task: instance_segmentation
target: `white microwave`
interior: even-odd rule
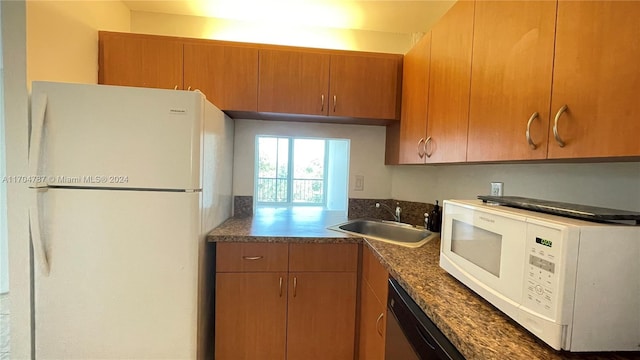
[[[640,226],[591,222],[474,201],[449,200],[444,202],[441,241],[440,266],[464,284],[553,348],[576,352],[589,351],[640,351]]]

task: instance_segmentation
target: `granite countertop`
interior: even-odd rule
[[[561,351],[556,351],[534,336],[454,278],[439,266],[440,239],[435,239],[419,248],[413,249],[374,240],[365,239],[364,243],[372,249],[374,253],[389,272],[402,286],[459,351],[468,359],[521,359],[525,360],[538,359],[542,360],[551,359],[640,359],[640,352],[628,353],[572,353]]]
[[[419,248],[410,248],[374,240],[359,238],[325,228],[348,220],[342,215],[330,213],[319,214],[304,209],[294,212],[276,210],[262,211],[249,218],[231,218],[209,233],[208,242],[305,242],[324,243],[361,242],[370,248],[389,272],[402,286],[459,351],[469,360],[484,360],[581,359],[590,360],[613,359],[640,359],[640,352],[628,353],[572,353],[556,351],[538,339],[439,267],[440,239],[435,239]]]
[[[287,242],[328,243],[360,243],[363,239],[340,232],[326,229],[330,226],[347,221],[347,218],[343,212],[319,211],[315,208],[308,208],[300,207],[292,210],[288,209],[257,209],[253,217],[230,218],[208,234],[207,240],[211,242]]]

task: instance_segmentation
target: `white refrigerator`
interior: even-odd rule
[[[33,249],[33,349],[36,359],[200,359],[206,354],[212,294],[205,281],[205,274],[212,269],[205,234],[231,215],[234,122],[197,92],[96,85],[34,82],[32,88],[32,106],[29,148],[29,182],[32,188],[29,211],[30,232]]]

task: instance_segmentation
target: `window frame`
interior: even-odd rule
[[[254,175],[254,203],[255,207],[293,207],[298,206],[327,208],[328,166],[329,159],[328,155],[329,145],[329,139],[313,137],[301,137],[273,135],[256,135],[255,140]],[[322,179],[322,198],[321,202],[293,202],[293,196],[294,166],[295,159],[294,148],[294,140],[322,140],[324,144],[323,166]],[[258,200],[258,185],[260,177],[259,170],[259,165],[260,151],[259,142],[260,138],[265,138],[284,139],[288,139],[288,151],[287,178],[287,202],[270,201],[266,202]],[[276,172],[276,182],[278,180]],[[305,179],[297,179],[300,180],[307,180]]]

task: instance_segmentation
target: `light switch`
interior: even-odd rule
[[[356,175],[355,178],[355,182],[354,191],[363,191],[364,189],[364,176],[362,175]]]

